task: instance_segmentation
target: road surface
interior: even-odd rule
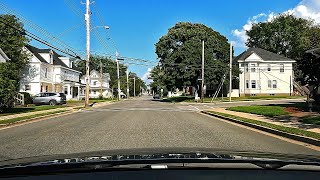
[[[167,103],[156,101],[152,101],[150,96],[125,101],[64,116],[6,129],[0,130],[0,160],[42,155],[61,154],[106,150],[140,148],[171,148],[175,147],[204,148],[210,148],[239,151],[261,151],[266,152],[307,154],[320,155],[318,151],[257,132],[211,117],[199,113],[197,107],[192,105]]]

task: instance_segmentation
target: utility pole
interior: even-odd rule
[[[102,66],[102,62],[100,59],[100,97],[102,97],[102,90],[103,76],[103,71]]]
[[[230,56],[229,69],[230,73],[229,71],[229,101],[231,102],[232,85],[232,42],[230,42]]]
[[[135,89],[135,77],[133,78],[134,80],[134,98],[136,96]]]
[[[204,100],[204,40],[202,40],[202,80],[201,85],[202,83],[201,88],[201,96],[202,100],[201,100],[203,104]]]
[[[90,61],[90,1],[88,0],[86,0],[86,12],[85,16],[86,26],[86,85],[85,102],[85,107],[88,107],[89,105],[89,98],[90,84],[89,86],[90,78],[90,69],[89,65]]]
[[[118,57],[118,53],[116,50],[116,59],[117,69],[117,73],[118,87],[118,101],[120,101],[120,78],[119,75],[120,77],[119,72],[119,66]]]
[[[129,74],[128,67],[126,72],[127,78],[127,99],[129,99]]]

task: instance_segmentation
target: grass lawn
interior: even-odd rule
[[[304,118],[301,120],[303,123],[310,124],[320,125],[320,116],[310,116],[312,117],[308,117]]]
[[[254,114],[262,115],[270,117],[278,116],[282,115],[286,115],[289,114],[286,110],[285,112],[285,107],[279,106],[240,106],[236,107],[231,107],[226,109],[228,110],[242,112]]]
[[[0,124],[8,124],[20,121],[29,119],[38,117],[47,115],[51,115],[59,113],[65,112],[68,110],[59,110],[57,111],[44,113],[33,115],[21,117],[14,118],[0,121]]]
[[[222,116],[223,116],[235,119],[241,121],[250,123],[266,127],[281,131],[294,134],[299,135],[305,136],[317,139],[319,140],[320,138],[320,134],[318,133],[308,131],[296,128],[291,127],[287,127],[273,124],[256,120],[245,118],[240,117],[228,114],[212,111],[208,111]]]
[[[8,115],[24,113],[38,111],[53,109],[60,108],[68,107],[64,105],[51,106],[47,105],[41,105],[43,106],[38,106],[22,107],[17,107],[10,109],[7,110],[1,113],[0,112],[0,116],[4,116]]]

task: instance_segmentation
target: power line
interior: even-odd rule
[[[17,13],[13,10],[9,8],[2,3],[0,3],[0,9],[1,9],[7,13],[7,14],[16,16],[17,17],[23,22],[24,22],[24,24],[28,26],[32,29],[43,35],[47,38],[53,41],[61,46],[67,51],[73,52],[75,54],[79,54],[75,49],[65,43],[61,40],[54,36],[50,33],[44,29],[37,25],[21,15]]]

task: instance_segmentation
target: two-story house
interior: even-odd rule
[[[239,55],[234,60],[238,62],[241,73],[242,72],[239,76],[239,90],[240,96],[260,96],[289,95],[293,93],[293,79],[294,77],[293,68],[292,64],[296,61],[293,60],[260,48],[250,48]]]
[[[108,98],[112,97],[113,95],[109,82],[110,82],[110,77],[109,73],[103,73],[101,79],[101,74],[95,70],[91,70],[93,71],[90,71],[90,80],[89,86],[90,84],[90,90],[89,97],[92,98],[99,98],[101,89],[102,89],[102,96]],[[85,78],[85,76],[82,76],[81,81],[82,85],[86,83]],[[83,89],[82,93],[85,94],[85,89]]]
[[[58,54],[54,51],[50,49],[39,49],[35,47],[28,45],[23,49],[28,53],[30,57],[28,66],[25,70],[23,76],[20,81],[20,92],[27,92],[33,95],[37,94],[41,92],[62,92],[66,94],[67,99],[79,99],[82,86],[80,82],[80,76],[81,72],[76,69],[72,60],[68,57],[64,57]]]

